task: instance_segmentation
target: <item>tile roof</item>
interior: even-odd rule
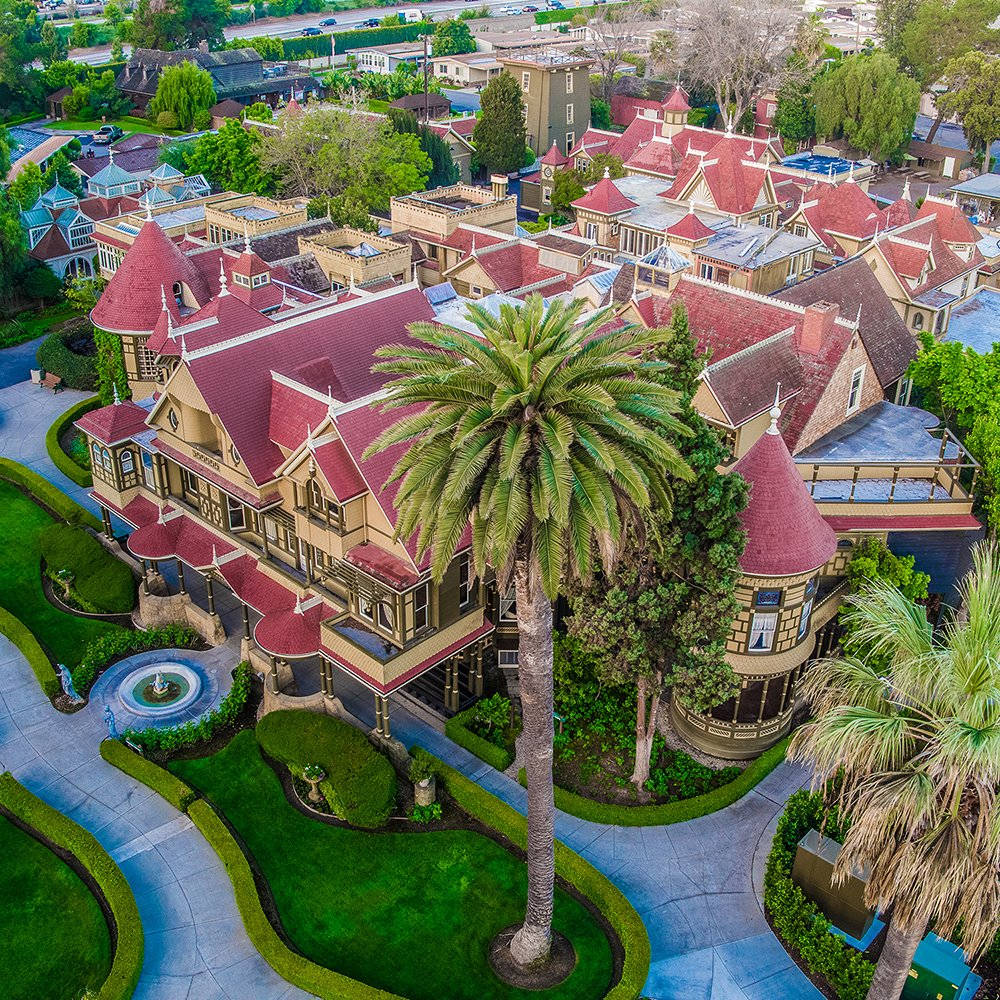
[[[747,213],[755,207],[767,180],[767,171],[754,160],[745,159],[737,143],[716,141],[707,159],[688,155],[684,160],[673,184],[663,195],[667,198],[682,199],[692,180],[700,174],[710,191],[716,207],[723,212],[738,214]]]
[[[562,166],[569,162],[569,158],[562,154],[557,144],[554,140],[549,150],[545,153],[540,162],[547,165]]]
[[[99,408],[84,414],[75,421],[75,425],[86,433],[107,445],[113,445],[128,440],[135,434],[147,429],[146,420],[149,411],[129,401],[124,401]]]
[[[748,482],[750,488],[748,504],[740,517],[746,536],[746,545],[739,563],[744,572],[756,576],[786,576],[809,572],[820,568],[833,556],[837,547],[836,535],[819,513],[781,435],[769,429],[732,468]]]
[[[539,264],[539,248],[532,243],[519,243],[509,246],[500,246],[495,249],[488,249],[481,253],[477,251],[476,260],[481,268],[487,273],[497,289],[506,292],[510,292],[538,282],[565,276],[564,272]]]
[[[337,439],[316,445],[311,451],[318,468],[332,489],[338,502],[343,503],[365,493],[367,489],[365,482],[342,440]]]
[[[419,576],[409,564],[379,546],[369,543],[361,543],[348,551],[344,557],[346,561],[371,575],[388,583],[399,591],[412,586],[418,582]]]
[[[857,183],[848,181],[839,185],[817,184],[803,196],[801,210],[810,227],[829,249],[837,256],[847,256],[846,252],[837,239],[837,235],[848,236],[858,240],[871,238],[879,229],[884,229],[886,225],[885,215]]]
[[[282,380],[272,377],[270,392],[268,427],[268,435],[273,442],[290,452],[296,450],[305,440],[309,430],[316,430],[327,416],[328,405],[313,396],[288,385]]]
[[[945,243],[977,244],[982,235],[964,214],[959,206],[952,202],[933,197],[927,197],[915,214],[915,219],[935,218],[938,235]]]
[[[691,106],[688,102],[685,91],[678,85],[674,89],[662,106],[664,110],[671,111],[681,111],[686,112],[691,110]]]
[[[586,193],[571,204],[574,209],[583,209],[607,215],[612,215],[631,210],[637,207],[637,203],[633,201],[620,192],[606,172],[605,176]]]
[[[613,94],[611,98],[611,117],[613,122],[619,126],[626,127],[636,118],[640,110],[656,112],[658,118],[661,107],[661,103],[657,100],[640,98],[624,94]]]
[[[694,241],[710,238],[715,235],[715,231],[702,223],[694,212],[690,211],[680,220],[665,230],[669,234],[684,239]]]

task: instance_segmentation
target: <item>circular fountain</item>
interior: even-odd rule
[[[202,674],[188,665],[178,661],[164,660],[142,666],[129,672],[118,685],[118,698],[124,708],[135,715],[157,718],[175,714],[190,705],[199,697],[202,687]]]

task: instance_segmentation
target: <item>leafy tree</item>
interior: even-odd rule
[[[913,19],[921,0],[876,0],[876,30],[882,41],[882,47],[886,53],[899,61],[905,58],[903,35],[905,28]]]
[[[594,128],[606,130],[610,129],[612,123],[610,103],[601,99],[591,98],[591,124]]]
[[[229,49],[236,49],[250,47],[256,49],[263,59],[270,61],[281,61],[284,56],[284,48],[281,39],[264,36],[255,36],[248,38],[238,38],[227,42],[222,48]]]
[[[0,108],[28,109],[41,98],[37,71],[31,69],[34,61],[41,58],[40,27],[41,20],[33,3],[28,0],[0,0]]]
[[[583,182],[587,185],[596,183],[604,177],[606,172],[612,180],[624,177],[625,173],[621,157],[606,153],[599,153],[592,158],[583,174]]]
[[[45,263],[31,260],[22,272],[19,279],[22,292],[30,299],[43,305],[59,300],[62,296],[63,286],[61,281]]]
[[[41,49],[41,57],[43,66],[48,66],[55,62],[66,60],[68,48],[65,38],[56,29],[53,21],[45,20],[40,33]]]
[[[131,390],[129,386],[125,368],[122,338],[118,335],[94,328],[94,341],[96,350],[95,365],[98,381],[98,395],[102,405],[109,405],[113,402],[115,387],[121,400],[131,398]]]
[[[554,177],[550,203],[553,210],[563,213],[572,213],[572,202],[580,198],[585,194],[585,190],[580,172],[576,168],[556,170]]]
[[[196,111],[210,108],[217,102],[211,75],[195,63],[184,61],[178,65],[168,66],[160,73],[156,92],[149,106],[150,116],[156,116],[163,112],[170,112],[176,115],[179,127],[185,130],[190,129]]]
[[[465,20],[455,19],[448,19],[437,23],[431,41],[432,55],[435,57],[476,52],[476,43]]]
[[[0,123],[0,177],[6,178],[9,171],[11,163],[10,156],[10,141],[8,132],[4,126]]]
[[[789,81],[778,92],[777,107],[774,120],[774,128],[784,138],[792,140],[797,143],[812,138],[816,133],[815,111],[810,86],[797,81]]]
[[[0,257],[5,265],[0,268],[0,304],[9,304],[17,297],[19,278],[28,261],[25,235],[20,223],[20,206],[9,190],[0,185]]]
[[[19,206],[21,210],[25,210],[33,206],[44,189],[44,178],[40,168],[35,162],[25,162],[8,188],[8,193],[13,202]]]
[[[63,187],[77,195],[78,197],[84,195],[80,176],[71,166],[69,160],[63,151],[59,151],[50,158],[49,165],[43,175],[42,190],[47,190],[57,182]]]
[[[1000,0],[921,0],[911,21],[904,27],[902,35],[902,64],[911,67],[926,93],[944,80],[946,66],[954,59],[973,49],[995,48],[999,32],[990,28],[990,24],[1000,15]],[[927,136],[927,142],[932,142],[945,116],[940,109]]]
[[[70,35],[70,46],[74,48],[82,48],[89,47],[91,43],[92,27],[90,23],[82,21],[77,21],[72,27]]]
[[[98,299],[106,284],[105,280],[99,276],[93,277],[77,276],[68,281],[64,290],[64,294],[67,301],[83,314],[88,314],[96,305]]]
[[[962,125],[967,140],[973,148],[984,150],[983,173],[990,173],[992,144],[1000,135],[1000,56],[987,54],[977,49],[948,62],[945,72],[949,81],[949,90],[937,99],[939,113],[957,116]]]
[[[269,122],[273,120],[273,113],[270,107],[266,103],[258,101],[249,106],[244,112],[244,120],[249,120],[263,122]]]
[[[855,148],[878,161],[897,157],[910,141],[920,98],[920,87],[913,79],[900,71],[896,60],[882,52],[849,56],[834,69],[820,78],[814,86],[817,134],[842,136]]]
[[[669,508],[669,478],[692,475],[669,440],[682,426],[675,417],[678,396],[653,377],[655,365],[632,354],[653,347],[663,335],[657,331],[598,332],[608,317],[603,310],[583,321],[584,302],[545,304],[537,293],[519,307],[503,307],[498,317],[471,303],[467,314],[483,338],[421,322],[409,327],[417,346],[380,348],[378,371],[400,376],[388,385],[387,408],[412,407],[371,446],[369,453],[405,444],[389,481],[398,481],[396,534],[406,539],[417,533],[418,559],[429,552],[432,577],[441,580],[470,522],[475,570],[481,578],[491,567],[503,592],[514,583],[519,634],[519,676],[528,795],[527,841],[528,893],[525,922],[512,939],[509,952],[518,965],[528,965],[549,955],[554,887],[553,712],[553,600],[572,578],[587,580],[599,555],[609,573],[624,539],[624,527],[651,505]]]
[[[706,357],[699,354],[683,307],[676,308],[664,341],[655,348],[654,360],[663,365],[655,377],[681,395],[680,419],[694,434],[674,436],[677,449],[694,472],[693,480],[674,483],[672,509],[668,512],[653,507],[643,513],[642,530],[634,531],[614,572],[598,578],[574,600],[570,630],[594,656],[600,676],[610,685],[628,684],[635,693],[635,763],[631,780],[641,790],[649,778],[651,753],[661,695],[667,686],[693,710],[703,712],[737,694],[739,684],[725,658],[725,641],[738,606],[734,596],[744,540],[739,514],[747,502],[747,484],[738,476],[721,474],[718,470],[728,460],[727,450],[692,405]]]
[[[390,108],[388,112],[389,119],[397,132],[417,135],[421,148],[430,158],[432,167],[426,183],[428,189],[455,183],[459,178],[459,170],[454,161],[450,147],[438,134],[418,122],[416,115],[406,109]]]
[[[186,41],[186,30],[184,22],[182,4],[177,0],[139,0],[128,23],[127,32],[127,40],[136,48],[149,48],[170,51],[179,47],[183,47]]]
[[[262,140],[257,132],[245,129],[238,121],[229,118],[216,133],[205,134],[192,143],[177,144],[184,148],[184,172],[203,174],[213,188],[244,193],[273,194],[276,187],[276,179],[273,172],[264,169],[261,164]]]
[[[851,819],[834,872],[868,871],[864,902],[882,912],[890,911],[887,934],[868,995],[869,1000],[899,998],[906,982],[916,948],[930,926],[946,940],[961,926],[962,946],[972,956],[988,947],[1000,924],[1000,843],[996,793],[1000,780],[1000,708],[996,696],[1000,678],[1000,558],[995,548],[982,546],[974,550],[974,570],[961,589],[967,617],[957,617],[936,634],[921,609],[888,582],[874,581],[851,599],[847,617],[863,642],[891,664],[886,675],[860,657],[850,655],[814,663],[802,684],[815,716],[794,735],[789,756],[815,766],[814,783],[834,779],[837,804]]]
[[[377,235],[379,226],[364,206],[340,194],[332,197],[321,196],[310,199],[307,209],[310,218],[329,217],[334,225],[354,228]]]
[[[473,143],[476,149],[478,162],[491,172],[506,174],[519,168],[522,164],[527,135],[524,120],[524,105],[521,87],[513,76],[505,70],[492,79],[483,90],[481,96],[481,113],[473,133]]]

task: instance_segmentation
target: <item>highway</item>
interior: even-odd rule
[[[382,18],[401,9],[409,9],[403,4],[398,7],[378,7],[336,12],[321,12],[270,19],[224,28],[226,40],[259,36],[286,38],[298,36],[306,26],[319,26],[320,21],[332,16],[336,18],[337,25],[320,29],[325,33],[356,29],[368,18]],[[418,5],[418,9],[429,15],[449,14],[472,8],[488,7],[495,12],[504,7],[521,8],[524,4],[512,3],[508,0],[468,0],[464,2],[445,0]],[[71,50],[69,57],[72,61],[93,65],[110,61],[110,45],[92,48]],[[503,18],[506,27],[534,24],[532,15],[525,15],[512,24],[512,18]],[[567,9],[588,4],[562,0]],[[534,4],[526,3],[544,9],[541,2]],[[125,45],[124,52],[128,55],[129,47]]]

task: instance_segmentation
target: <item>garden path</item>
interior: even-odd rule
[[[135,891],[146,931],[146,962],[137,997],[161,1000],[210,1000],[253,996],[262,1000],[306,996],[277,977],[246,939],[224,869],[188,820],[145,788],[105,763],[97,753],[104,730],[97,705],[63,717],[48,705],[22,655],[0,635],[0,762],[36,793],[92,831],[120,863]],[[715,814],[672,826],[632,828],[595,824],[558,812],[556,835],[616,882],[642,916],[652,943],[652,964],[644,995],[657,1000],[820,1000],[821,995],[794,964],[765,922],[760,897],[764,866],[778,816],[787,797],[807,780],[803,769],[784,763],[741,800]],[[66,392],[56,397],[25,383],[0,389],[0,454],[22,461],[80,500],[82,491],[59,473],[45,454],[44,433],[53,420],[83,395]],[[392,734],[408,745],[419,743],[520,811],[526,811],[525,791],[514,780],[492,769],[395,702],[392,711]],[[350,712],[367,725],[375,725],[371,693],[341,673],[336,690]],[[224,620],[236,609],[223,609]]]

